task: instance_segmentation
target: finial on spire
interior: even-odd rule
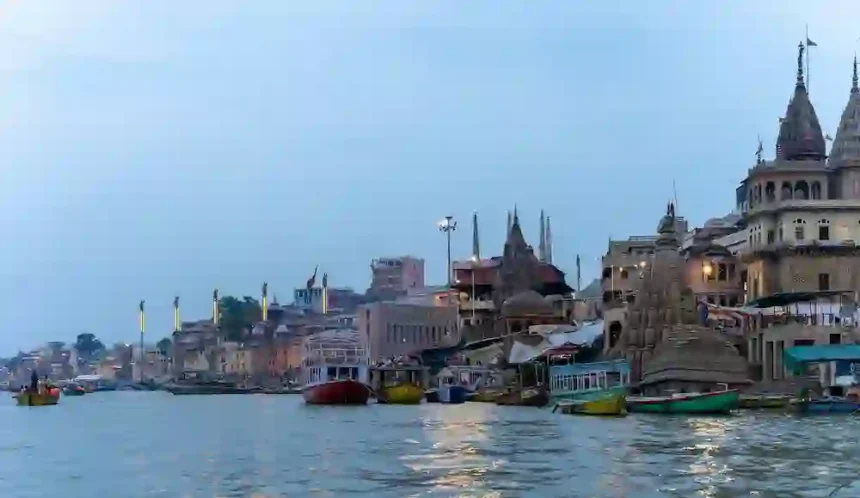
[[[514,224],[518,224],[519,223],[518,218],[518,211],[516,203],[514,206],[513,216],[513,220]]]
[[[855,52],[853,63],[853,71],[852,84],[851,93],[858,93],[860,90],[858,87],[858,77],[857,56]]]
[[[763,152],[763,146],[762,141],[760,135],[758,137],[758,144],[756,152],[756,164],[762,164],[763,162],[762,156]]]
[[[803,60],[805,48],[804,44],[801,42],[798,46],[798,60],[797,79],[796,86],[805,88],[804,79],[803,64]]]
[[[512,227],[512,214],[510,210],[508,210],[507,213],[507,222],[506,237],[510,234]]]

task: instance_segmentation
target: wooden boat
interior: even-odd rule
[[[43,392],[23,391],[14,395],[17,401],[17,406],[49,406],[58,404],[60,396],[60,388],[52,387]]]
[[[369,370],[369,359],[365,349],[358,346],[355,338],[340,338],[328,336],[322,336],[309,343],[306,347],[303,363],[304,384],[302,388],[302,394],[306,404],[323,405],[366,405],[370,397],[371,389],[368,384]]]
[[[785,409],[790,407],[794,397],[790,395],[739,395],[739,408],[744,409]]]
[[[62,388],[62,394],[65,396],[80,396],[85,395],[87,391],[82,387],[78,385],[74,384],[68,384]]]
[[[627,408],[629,412],[676,414],[727,414],[739,407],[739,394],[737,390],[725,390],[707,393],[678,393],[667,396],[648,397],[640,396],[627,396]]]
[[[536,386],[524,388],[512,388],[507,392],[499,394],[496,398],[496,404],[502,406],[520,406],[541,407],[546,406],[549,402],[549,394],[547,390],[544,386]]]
[[[570,363],[553,365],[550,357],[549,380],[551,403],[555,406],[553,411],[559,410],[563,413],[570,414],[609,416],[619,416],[626,415],[626,394],[630,376],[629,366],[626,361],[622,360],[588,363]]]
[[[370,386],[376,392],[377,402],[383,404],[420,404],[424,398],[427,381],[427,373],[428,369],[420,365],[413,365],[401,363],[396,363],[375,367],[370,370]]]
[[[252,394],[262,392],[262,389],[250,387],[245,387],[237,386],[235,383],[222,381],[199,381],[193,382],[172,383],[165,385],[164,389],[174,395],[215,395],[238,394]]]
[[[494,390],[484,389],[473,393],[468,397],[468,401],[472,402],[491,403],[495,403],[500,395],[504,392],[500,390]]]
[[[851,414],[860,413],[860,402],[846,398],[836,397],[829,397],[820,399],[798,400],[791,403],[796,408],[798,412],[808,414]]]

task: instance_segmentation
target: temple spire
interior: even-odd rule
[[[803,64],[803,60],[805,48],[804,44],[801,42],[798,46],[798,57],[797,62],[798,62],[796,86],[800,88],[805,88],[804,77]]]
[[[860,88],[858,88],[858,78],[857,57],[855,53],[853,61],[853,72],[851,92],[852,94],[860,92]]]
[[[546,220],[544,210],[541,210],[540,215],[540,224],[539,243],[538,247],[539,255],[539,260],[542,262],[546,262],[547,257],[546,252]]]
[[[553,256],[552,235],[550,223],[550,218],[551,217],[547,216],[546,221],[545,235],[546,241],[546,262],[552,264],[553,262]]]
[[[507,219],[506,238],[510,234],[512,227],[512,215],[510,210],[508,210],[507,213]]]
[[[478,216],[477,211],[473,212],[473,217],[472,221],[473,229],[472,255],[475,260],[479,260],[480,258],[479,236],[478,221]]]

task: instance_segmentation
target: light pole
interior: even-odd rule
[[[438,229],[446,234],[447,242],[447,275],[448,295],[449,305],[453,304],[451,298],[452,276],[451,249],[451,236],[452,232],[456,231],[457,222],[453,218],[453,216],[449,215],[438,223]]]

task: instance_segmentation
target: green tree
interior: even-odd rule
[[[157,342],[156,346],[158,351],[164,356],[169,356],[171,350],[172,342],[170,338],[165,337]]]
[[[83,333],[76,336],[75,347],[80,355],[87,358],[90,358],[96,355],[96,354],[105,350],[104,344],[91,333]]]
[[[231,296],[225,296],[220,299],[219,304],[220,317],[219,324],[222,332],[227,340],[239,342],[244,338],[245,331],[251,329],[255,323],[261,319],[262,313],[261,306],[257,300],[249,296],[244,296],[242,300]]]

